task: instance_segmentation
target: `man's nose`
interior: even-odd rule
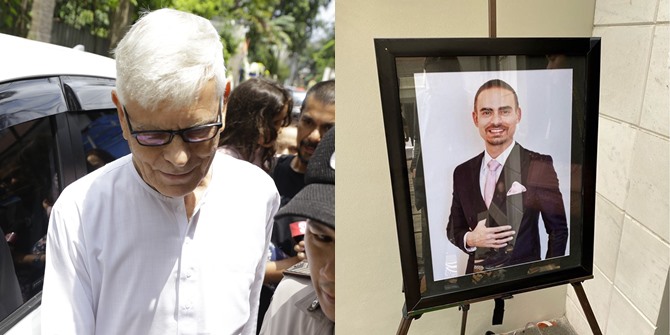
[[[321,277],[329,281],[334,281],[335,279],[335,261],[333,257],[332,259],[328,260],[321,269],[320,272]]]
[[[316,143],[320,142],[322,135],[320,131],[319,127],[316,127],[308,134],[307,139],[311,142],[316,142]]]
[[[495,112],[493,113],[492,114],[491,123],[496,124],[500,124],[502,119],[499,112]]]
[[[181,136],[175,136],[171,142],[164,147],[163,152],[164,159],[168,161],[174,165],[178,167],[185,166],[189,159],[190,155],[188,148],[188,143],[184,142]]]

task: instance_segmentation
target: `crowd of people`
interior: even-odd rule
[[[292,121],[290,113],[293,107],[293,103],[290,92],[279,83],[263,78],[250,78],[233,89],[225,105],[225,126],[220,138],[218,152],[246,161],[262,169],[272,176],[281,198],[280,207],[283,207],[306,186],[305,175],[310,160],[325,133],[335,125],[335,88],[333,80],[320,82],[310,88],[300,108],[300,116]],[[273,233],[270,240],[263,284],[261,288],[257,327],[259,332],[276,287],[284,277],[284,271],[302,261],[306,258],[303,236],[305,235],[306,215],[276,215],[273,227]],[[294,137],[286,136],[279,143],[280,133],[294,131]],[[288,149],[293,147],[293,153]]]
[[[42,334],[333,334],[335,325],[335,233],[334,204],[335,160],[335,80],[319,82],[309,88],[296,120],[290,116],[294,101],[285,86],[266,78],[250,78],[228,92],[220,36],[208,19],[172,9],[162,9],[144,14],[125,35],[115,50],[117,72],[116,87],[111,97],[131,153],[113,161],[89,161],[91,173],[66,187],[51,208],[44,252],[45,272],[42,305]]]

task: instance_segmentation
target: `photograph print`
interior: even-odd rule
[[[415,73],[414,78],[423,170],[432,272],[433,282],[537,261],[569,255],[570,216],[571,145],[573,69],[448,72]]]

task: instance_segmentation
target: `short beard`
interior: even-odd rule
[[[299,143],[299,146],[297,154],[298,159],[304,164],[307,165],[309,161],[309,159],[302,156],[302,149],[311,145],[308,144],[310,143],[305,140],[304,140]],[[315,148],[317,147],[315,146],[314,146]]]
[[[309,159],[304,158],[301,153],[300,148],[297,153],[297,156],[300,161],[304,164],[307,165],[309,161]]]
[[[488,140],[487,143],[491,145],[502,145],[506,142],[505,141],[504,139],[495,139],[491,140]]]

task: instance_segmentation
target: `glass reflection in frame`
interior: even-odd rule
[[[399,58],[397,62],[412,200],[413,219],[420,275],[422,279],[421,292],[425,291],[427,278],[429,283],[487,270],[569,254],[570,176],[572,95],[572,69],[559,69],[564,56],[546,56],[547,70],[515,70],[517,64],[526,61],[515,57],[485,57]],[[475,111],[475,96],[482,84],[491,80],[506,82],[513,91],[502,89],[516,97],[508,104],[515,123],[503,125],[498,117],[495,128],[477,127],[481,119]],[[485,172],[482,162],[487,133],[507,138],[503,142],[507,151],[497,177],[501,190],[495,192],[498,199],[491,210],[484,200]],[[487,222],[500,232],[497,242],[470,247],[465,233],[472,234],[478,226],[486,226]],[[455,168],[467,161],[484,172],[474,171],[465,174],[475,181],[456,189],[468,189],[454,202],[454,182],[466,177],[454,175]],[[457,229],[455,210],[461,210],[468,206],[467,225]],[[528,177],[529,166],[532,174],[555,175],[553,179]],[[468,204],[461,205],[463,194],[467,195]],[[530,166],[527,149],[531,150],[533,159]],[[496,68],[496,71],[479,71],[483,68]],[[447,233],[451,217],[452,234]],[[521,246],[513,251],[518,238]],[[494,91],[495,87],[489,87],[487,94]],[[508,201],[515,197],[526,200]],[[492,224],[495,220],[504,224]],[[514,218],[514,207],[518,212]]]

